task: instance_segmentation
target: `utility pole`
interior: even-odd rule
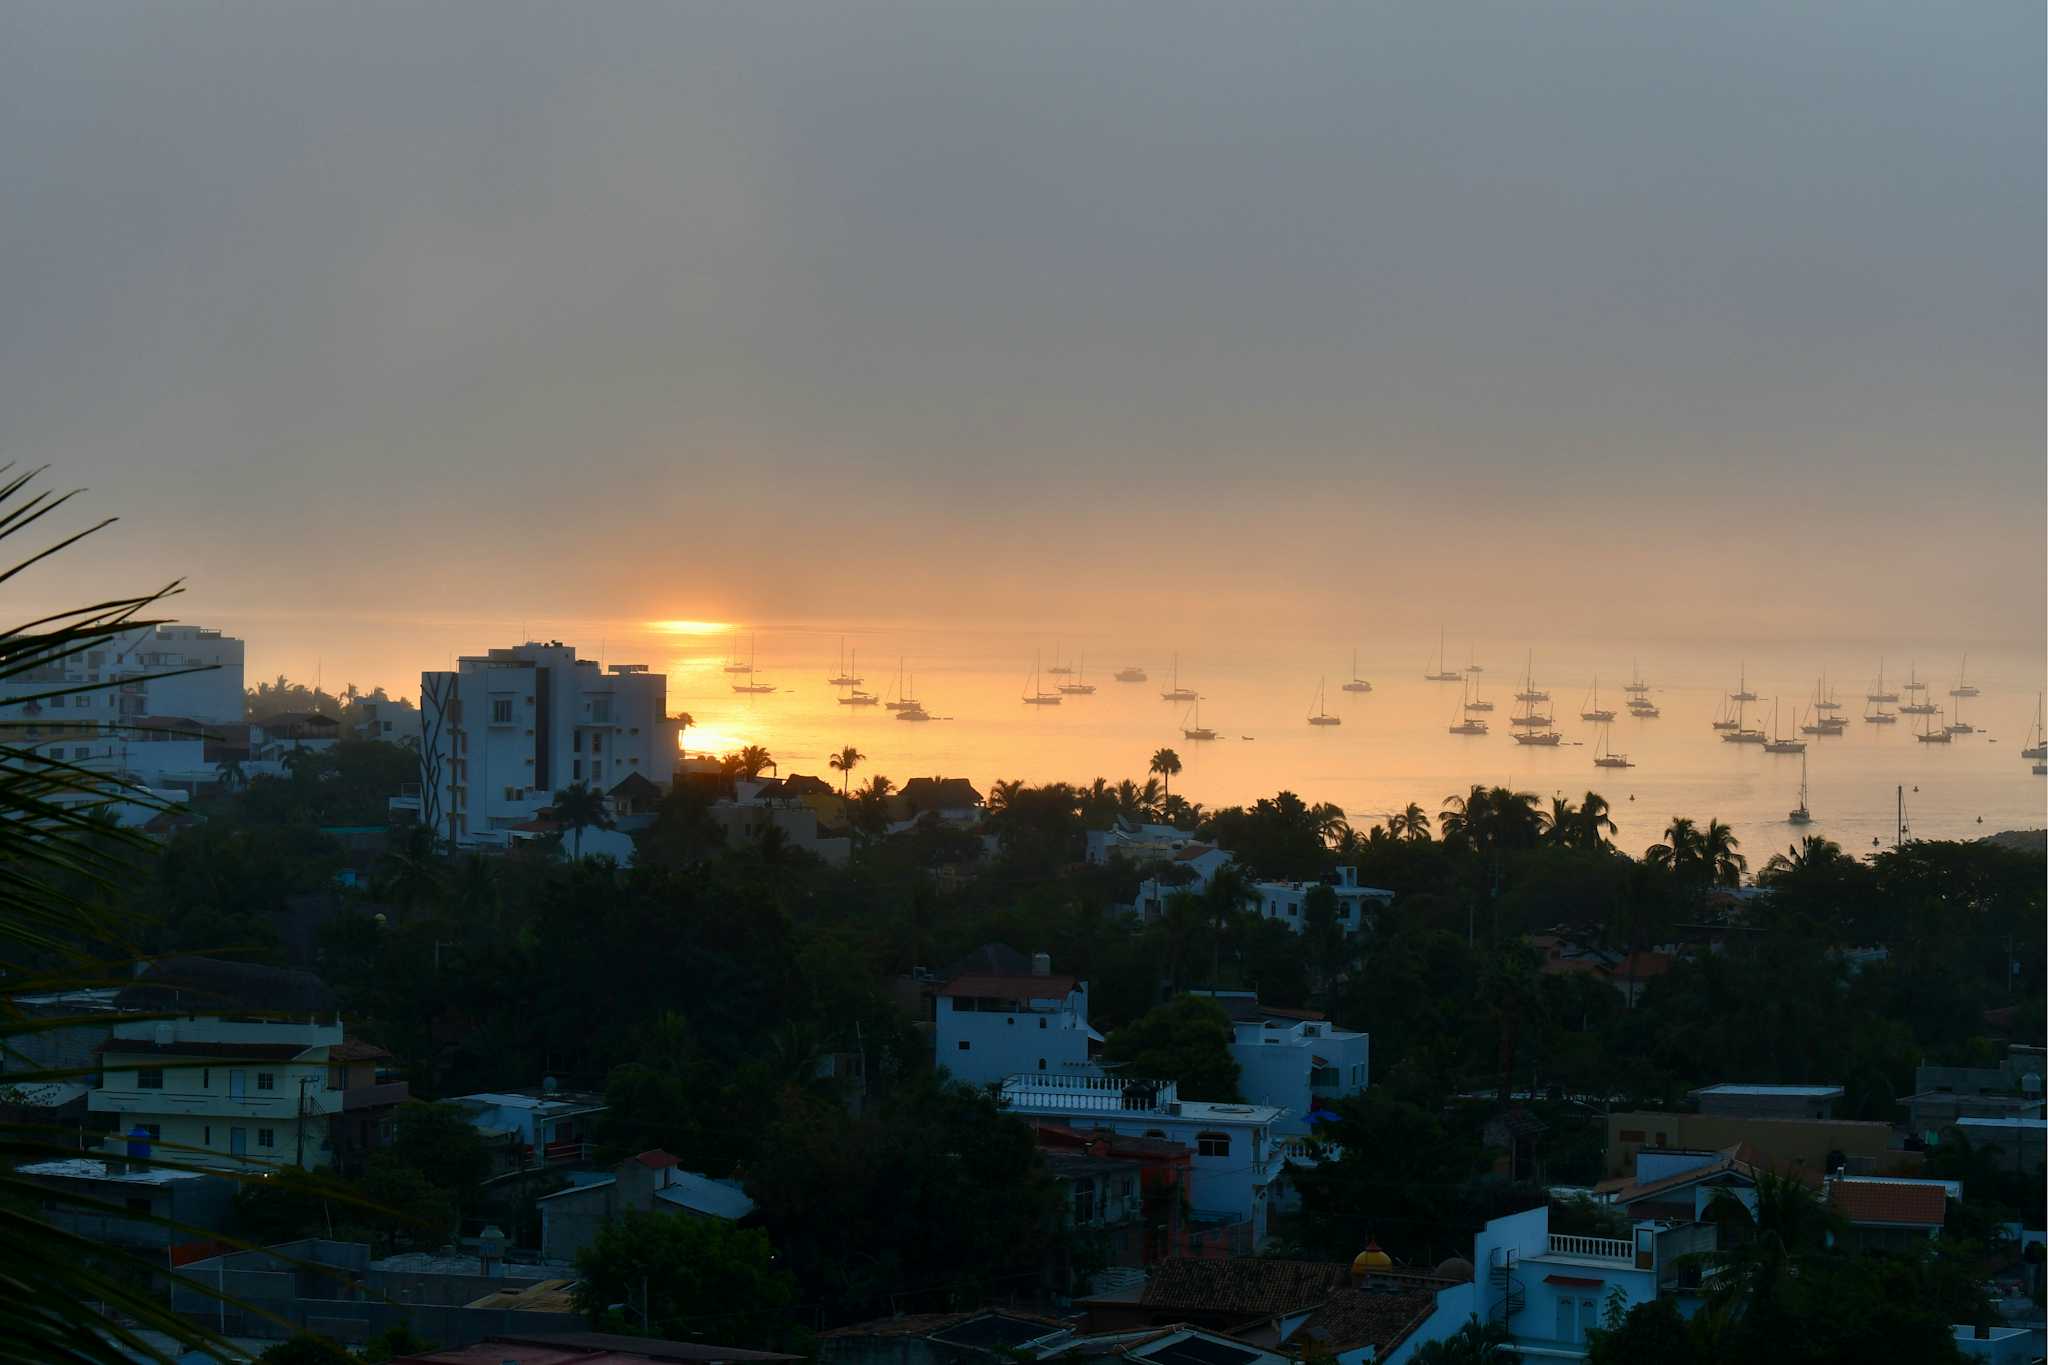
[[[316,1079],[309,1076],[299,1076],[298,1081],[299,1091],[296,1128],[297,1136],[297,1151],[296,1164],[300,1169],[304,1169],[305,1123],[307,1112],[307,1087]]]

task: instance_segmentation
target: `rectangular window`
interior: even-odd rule
[[[592,699],[592,719],[595,724],[609,724],[611,717],[611,698],[600,697]]]
[[[591,751],[594,755],[602,752],[602,742],[603,738],[601,733],[591,735]]]
[[[245,1155],[247,1151],[247,1133],[245,1128],[233,1127],[230,1131],[230,1155]]]
[[[164,1088],[164,1069],[160,1067],[146,1067],[138,1069],[137,1078],[138,1088],[160,1090]]]
[[[257,1133],[257,1143],[260,1148],[275,1148],[275,1130],[271,1128],[258,1128]]]
[[[510,724],[513,720],[513,701],[508,698],[492,699],[491,724]]]
[[[572,779],[579,781],[582,779],[582,769],[583,765],[581,759],[575,759],[572,764]]]
[[[1227,1133],[1213,1132],[1203,1132],[1198,1135],[1198,1156],[1227,1157],[1230,1153],[1230,1137]]]
[[[970,1051],[970,1042],[966,1040],[960,1040],[957,1045],[959,1051]]]
[[[131,1215],[138,1217],[149,1217],[152,1211],[151,1202],[147,1197],[131,1197],[125,1200],[126,1211]]]
[[[202,1126],[202,1146],[210,1146],[211,1140],[211,1132],[210,1125]]]
[[[1621,1129],[1618,1134],[1618,1140],[1625,1143],[1643,1143],[1646,1139],[1645,1131],[1636,1129]]]
[[[271,1091],[275,1089],[275,1073],[259,1072],[256,1078],[258,1091]]]

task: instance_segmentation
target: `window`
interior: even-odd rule
[[[1146,1130],[1143,1136],[1147,1138],[1165,1139],[1167,1135],[1163,1130],[1156,1129]]]
[[[230,1155],[245,1155],[247,1151],[247,1136],[246,1129],[235,1127],[230,1129]]]
[[[959,1051],[965,1052],[970,1050],[970,1042],[967,1040],[960,1040],[957,1045]]]
[[[1646,1141],[1646,1135],[1644,1130],[1630,1129],[1621,1129],[1618,1134],[1619,1141],[1626,1143],[1642,1143]]]
[[[130,1215],[140,1217],[149,1217],[152,1212],[151,1201],[145,1197],[130,1197],[125,1200],[126,1210]]]
[[[1096,1210],[1096,1199],[1095,1182],[1091,1179],[1078,1179],[1073,1182],[1073,1198],[1074,1220],[1077,1225],[1086,1225],[1094,1222]]]
[[[513,720],[513,701],[508,698],[492,699],[491,724],[510,724]]]
[[[1048,1026],[1048,1022],[1046,1018],[1040,1017],[1038,1021],[1038,1027],[1045,1030]]]
[[[275,1130],[271,1128],[258,1128],[257,1133],[257,1144],[259,1148],[275,1148]]]
[[[591,707],[593,723],[608,724],[611,718],[611,698],[600,697],[592,700]]]
[[[138,1069],[137,1078],[138,1088],[160,1090],[164,1088],[164,1069],[160,1067],[146,1067]]]
[[[1122,1199],[1127,1200],[1133,1196],[1133,1180],[1129,1177],[1125,1177],[1120,1181],[1119,1194]]]
[[[597,754],[602,752],[602,733],[591,735],[591,753]]]
[[[1227,1157],[1230,1153],[1231,1140],[1229,1134],[1221,1132],[1203,1132],[1198,1134],[1197,1143],[1197,1153],[1202,1156]]]
[[[210,1146],[211,1140],[211,1132],[210,1125],[202,1127],[202,1146]]]
[[[1037,1058],[1037,1069],[1041,1072],[1047,1071],[1047,1061],[1044,1057]]]
[[[583,765],[581,759],[575,759],[572,764],[572,777],[576,780],[580,781],[582,777],[582,771]]]
[[[258,1072],[256,1078],[258,1091],[271,1091],[275,1089],[275,1073]]]
[[[1663,1132],[1657,1132],[1655,1135],[1655,1145],[1659,1148],[1664,1148],[1667,1144],[1667,1135]]]

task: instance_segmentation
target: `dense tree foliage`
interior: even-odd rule
[[[796,1300],[796,1281],[777,1265],[768,1234],[719,1220],[631,1210],[600,1228],[593,1243],[577,1255],[576,1305],[596,1326],[621,1328],[674,1338],[701,1338],[754,1349],[775,1349],[790,1343],[790,1310]]]
[[[1181,1099],[1214,1102],[1238,1102],[1239,1065],[1230,1052],[1234,1032],[1228,1016],[1212,999],[1186,996],[1155,1008],[1107,1037],[1103,1058],[1131,1075],[1176,1081]]]

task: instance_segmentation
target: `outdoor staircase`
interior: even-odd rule
[[[1489,1319],[1509,1327],[1514,1316],[1526,1306],[1526,1289],[1516,1274],[1517,1262],[1515,1250],[1511,1248],[1496,1247],[1491,1250],[1487,1272],[1491,1298]]]

